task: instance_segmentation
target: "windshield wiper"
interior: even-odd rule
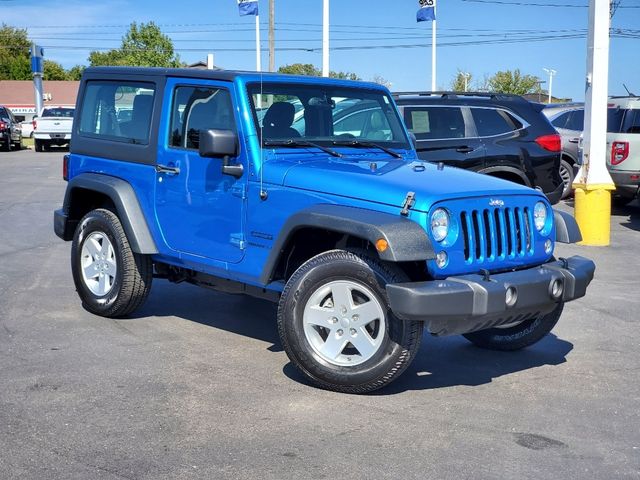
[[[297,148],[312,147],[317,148],[335,157],[342,158],[343,155],[330,148],[312,142],[301,140],[292,140],[272,141],[264,141],[263,144],[265,146],[279,146],[291,148]]]
[[[388,148],[372,142],[365,142],[357,140],[345,140],[343,141],[333,141],[332,144],[336,146],[342,146],[358,148],[376,148],[381,150],[395,158],[403,158],[402,155]]]

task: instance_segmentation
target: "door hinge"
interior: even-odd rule
[[[240,233],[235,233],[237,234],[231,234],[230,237],[230,243],[235,246],[241,250],[244,250],[246,247],[246,241],[244,235]]]
[[[231,194],[242,199],[246,199],[246,189],[244,184],[235,184],[230,188]]]

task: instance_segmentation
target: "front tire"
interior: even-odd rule
[[[71,252],[71,265],[74,282],[84,308],[94,314],[112,318],[125,316],[140,307],[149,294],[152,281],[152,262],[149,256],[135,253],[131,248],[121,223],[116,214],[106,209],[98,209],[89,212],[81,221],[75,232]]]
[[[283,346],[290,360],[304,375],[321,388],[348,393],[366,393],[383,387],[399,376],[412,361],[420,346],[423,329],[423,322],[403,321],[395,317],[389,307],[385,284],[409,280],[401,270],[361,253],[334,250],[320,254],[304,263],[287,282],[278,306],[278,329]]]
[[[560,302],[552,312],[522,322],[514,326],[509,327],[495,328],[464,334],[463,336],[477,346],[485,349],[505,351],[512,351],[521,349],[527,347],[536,343],[546,336],[554,327],[558,321],[563,311],[564,303]]]

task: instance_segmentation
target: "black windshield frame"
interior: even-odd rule
[[[265,97],[272,95],[277,96],[298,97],[302,103],[305,110],[309,108],[310,99],[327,99],[327,104],[323,108],[335,108],[335,102],[332,106],[332,99],[338,98],[368,102],[376,108],[380,108],[387,121],[392,139],[374,139],[354,137],[364,142],[380,144],[387,148],[406,150],[411,150],[411,143],[397,108],[390,94],[382,90],[371,88],[354,87],[324,83],[269,82],[252,82],[247,84],[247,91],[255,128],[262,146],[267,141],[289,139],[288,137],[282,138],[269,138],[263,135],[260,120],[257,113],[258,109],[253,99],[258,95]],[[306,134],[296,138],[301,141],[308,141],[328,147],[335,147],[333,141],[346,139],[343,137],[332,135],[315,136]],[[338,121],[332,116],[334,123]],[[293,136],[292,141],[297,139]]]

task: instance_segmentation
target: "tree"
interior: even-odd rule
[[[375,75],[372,79],[371,81],[375,83],[377,83],[386,87],[390,90],[392,86],[392,82],[383,77],[379,75]]]
[[[540,80],[538,77],[531,75],[525,75],[521,74],[520,70],[517,69],[513,71],[509,70],[496,72],[496,74],[488,79],[488,89],[495,92],[522,95],[529,93],[537,92],[540,88]]]
[[[32,78],[30,62],[30,44],[26,30],[14,28],[3,23],[0,29],[0,80],[27,80]]]
[[[81,65],[77,65],[68,70],[67,75],[68,80],[72,80],[79,81],[85,68],[85,67]]]
[[[308,64],[294,63],[296,64],[285,65],[278,68],[278,73],[300,75],[313,76],[322,77],[322,71],[311,64]],[[360,80],[360,78],[357,74],[349,72],[339,72],[331,71],[329,77],[334,78],[352,80]]]
[[[466,73],[459,69],[458,70],[451,84],[452,91],[461,92],[468,91],[473,77],[471,73]]]
[[[64,68],[58,63],[54,61],[48,60],[44,60],[43,71],[43,79],[48,81],[53,80],[68,80],[68,74]]]
[[[158,26],[153,22],[138,24],[134,21],[130,26],[129,30],[122,39],[121,48],[103,52],[94,51],[90,53],[89,61],[92,66],[135,66],[164,67],[169,68],[182,66],[179,56],[175,53],[173,43],[169,37],[163,34]]]

